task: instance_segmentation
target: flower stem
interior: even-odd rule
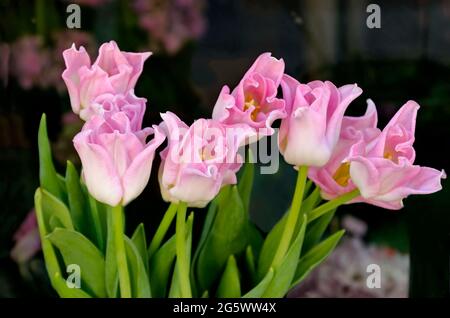
[[[123,208],[120,204],[112,208],[112,219],[116,257],[118,271],[119,277],[120,293],[122,298],[131,298],[131,294],[130,279],[129,274],[123,234],[124,227],[123,220]]]
[[[174,203],[171,203],[166,211],[160,224],[151,242],[148,250],[149,256],[150,259],[156,251],[157,251],[160,246],[162,241],[168,230],[176,214],[178,206]]]
[[[272,263],[272,267],[275,268],[280,264],[289,247],[297,223],[298,217],[300,212],[303,199],[308,168],[307,166],[300,166],[298,172],[297,182],[290,210],[289,210],[285,225],[284,230],[282,235]]]
[[[178,210],[176,222],[176,244],[177,264],[181,294],[181,298],[191,298],[192,296],[189,273],[189,262],[188,257],[186,253],[186,237],[185,224],[187,205],[183,202],[178,203]]]
[[[324,214],[351,200],[360,195],[360,193],[358,189],[356,189],[336,198],[329,201],[321,205],[308,213],[308,223],[318,218]]]

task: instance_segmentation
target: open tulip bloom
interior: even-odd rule
[[[147,99],[134,95],[134,87],[142,71],[144,62],[152,53],[123,53],[114,41],[101,45],[97,59],[93,64],[83,47],[72,46],[63,53],[66,68],[62,75],[67,86],[73,111],[86,122],[72,141],[82,163],[80,174],[69,161],[64,177],[57,173],[52,161],[44,114],[39,128],[40,186],[35,193],[35,206],[42,247],[50,281],[60,297],[284,297],[333,251],[343,234],[343,229],[327,236],[325,231],[339,205],[362,202],[393,210],[403,208],[403,199],[412,194],[429,194],[440,190],[444,172],[415,164],[414,137],[418,104],[408,100],[383,129],[377,128],[377,111],[374,103],[369,99],[366,113],[359,117],[345,116],[346,108],[363,92],[355,83],[339,87],[328,81],[315,81],[304,84],[285,74],[284,61],[265,53],[258,57],[233,90],[225,86],[220,93],[210,119],[198,119],[189,126],[172,112],[161,113],[162,122],[151,127],[142,127]],[[239,150],[263,136],[272,135],[276,130],[271,126],[275,120],[281,120],[278,145],[283,158],[298,171],[297,182],[285,214],[268,233],[261,232],[249,217],[254,168],[249,157],[245,158]],[[160,223],[153,231],[150,239],[141,223],[133,233],[125,233],[125,206],[141,194],[151,177],[153,159],[159,153],[162,160],[157,173],[161,196],[169,205]],[[187,213],[189,208],[197,208],[197,219],[204,219],[200,236],[193,230],[194,212]],[[68,274],[75,264],[79,269],[79,277],[73,282]]]

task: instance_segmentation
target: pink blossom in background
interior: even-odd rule
[[[285,74],[281,83],[286,106],[287,117],[281,121],[279,137],[279,148],[286,162],[295,166],[306,166],[319,167],[325,165],[330,159],[338,141],[344,113],[352,101],[361,95],[362,91],[356,84],[343,86],[338,88],[331,82],[314,81],[307,84],[300,84],[297,80]]]
[[[9,71],[10,49],[10,45],[8,43],[4,43],[0,42],[0,80],[5,87],[8,83]]]
[[[81,5],[92,7],[98,7],[103,5],[109,2],[111,2],[111,0],[64,0],[65,2],[78,4]]]
[[[157,147],[164,141],[165,137],[156,126],[138,131],[133,131],[130,120],[125,112],[117,112],[109,116],[93,116],[84,126],[81,132],[74,137],[73,142],[82,163],[83,169],[82,174],[90,194],[99,201],[114,206],[119,204],[126,205],[140,194],[147,184],[151,173],[152,163]],[[154,135],[152,140],[147,142],[148,135]]]
[[[69,93],[72,109],[75,113],[80,114],[82,119],[87,120],[81,110],[89,107],[95,98],[105,93],[118,94],[124,94],[130,90],[133,89],[143,69],[143,65],[145,61],[151,54],[150,52],[141,53],[121,52],[114,40],[103,44],[99,49],[99,54],[95,62],[92,64],[89,56],[82,46],[78,51],[74,45],[69,49],[65,50],[63,54],[66,66],[62,76],[67,87]]]
[[[138,17],[139,26],[149,34],[150,49],[158,52],[163,50],[169,54],[174,54],[178,52],[186,42],[197,39],[204,33],[205,27],[205,19],[203,15],[204,0],[133,0],[132,6]]]
[[[170,112],[160,114],[164,121],[161,125],[168,137],[168,145],[160,154],[162,160],[158,175],[162,197],[166,201],[178,203],[180,201],[186,202],[190,207],[205,207],[218,193],[222,186],[230,184],[237,184],[236,173],[242,165],[242,160],[237,152],[247,133],[248,127],[241,127],[229,128],[216,121],[209,119],[198,119],[189,127],[174,114]]]
[[[33,85],[37,85],[41,78],[42,72],[47,62],[49,53],[43,46],[41,39],[37,36],[25,36],[20,38],[11,45],[11,73],[17,80],[20,85],[25,89],[30,89]]]
[[[35,211],[33,208],[27,215],[25,219],[13,236],[13,240],[16,242],[10,254],[13,260],[18,263],[22,263],[26,262],[32,258],[35,254],[41,250],[41,245],[39,231]]]
[[[262,53],[256,60],[246,73],[236,88],[230,93],[228,86],[224,86],[213,109],[212,118],[228,125],[239,124],[245,124],[254,129],[255,133],[267,135],[272,135],[274,131],[271,124],[276,120],[286,117],[285,106],[285,100],[276,97],[278,88],[284,73],[285,65],[283,60],[272,57],[270,53]]]

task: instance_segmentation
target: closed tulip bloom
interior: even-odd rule
[[[284,71],[285,65],[283,60],[272,57],[270,52],[260,55],[244,76],[236,88],[230,93],[229,86],[224,86],[214,107],[212,118],[228,125],[241,124],[246,124],[253,129],[254,134],[259,133],[262,135],[271,135],[275,131],[271,127],[274,120],[286,117],[285,109],[285,104],[283,99],[276,98],[278,88],[280,84]]]
[[[125,205],[138,196],[144,189],[149,179],[156,148],[164,141],[165,137],[158,127],[148,128],[138,132],[132,131],[130,120],[125,112],[118,112],[107,117],[93,116],[84,126],[81,132],[76,135],[73,141],[82,163],[84,180],[91,195],[96,199],[111,206]],[[152,141],[146,142],[147,136],[154,134]]]
[[[162,162],[159,171],[159,180],[162,196],[165,201],[177,203],[181,201],[192,207],[204,207],[217,195],[222,186],[236,183],[236,173],[242,165],[242,159],[237,153],[240,145],[248,132],[248,127],[241,127],[231,128],[211,119],[200,119],[196,121],[189,127],[174,114],[170,112],[162,113],[163,122],[162,126],[168,138],[168,146],[161,153]]]
[[[279,148],[286,161],[295,166],[308,166],[319,167],[325,165],[330,158],[337,144],[345,111],[351,102],[363,92],[356,84],[343,86],[338,88],[331,82],[314,81],[307,84],[300,84],[297,80],[285,74],[281,84],[286,107],[287,117],[282,120],[279,135]]]
[[[67,87],[73,111],[86,121],[90,113],[80,111],[86,108],[89,108],[93,100],[100,95],[105,93],[118,94],[126,94],[129,90],[134,88],[138,78],[143,70],[143,65],[145,61],[151,54],[150,52],[138,53],[122,52],[114,41],[102,45],[99,50],[99,54],[95,62],[92,64],[89,56],[82,46],[78,51],[74,45],[63,52],[66,68],[63,73],[62,77]]]

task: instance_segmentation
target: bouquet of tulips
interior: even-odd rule
[[[283,297],[331,253],[343,235],[343,230],[326,235],[326,230],[338,205],[363,202],[394,210],[402,208],[402,200],[410,194],[426,194],[440,190],[444,172],[414,164],[415,154],[413,146],[416,115],[419,107],[414,101],[408,101],[382,130],[377,127],[377,113],[374,103],[369,99],[366,113],[360,117],[344,116],[346,109],[363,91],[355,84],[338,87],[328,81],[315,81],[304,84],[285,74],[284,61],[265,53],[258,57],[234,89],[223,88],[216,102],[211,119],[198,119],[190,127],[172,112],[161,113],[162,124],[142,128],[146,99],[135,96],[134,87],[150,54],[122,52],[114,41],[101,45],[98,56],[93,65],[85,49],[73,46],[62,53],[67,67],[61,76],[68,88],[72,110],[86,122],[72,141],[82,163],[81,175],[69,161],[64,176],[56,172],[52,161],[44,114],[39,128],[40,186],[35,193],[35,204],[46,267],[53,287],[61,297]],[[268,234],[262,233],[248,217],[254,171],[253,147],[276,132],[281,155],[299,172],[293,196],[284,215]],[[142,192],[149,180],[155,153],[160,148],[161,161],[158,173],[161,196],[169,204],[160,224],[147,237],[145,226],[141,223],[133,233],[125,233],[125,206]],[[195,214],[206,214],[200,235],[193,231],[194,215],[191,208],[197,208]],[[272,126],[274,120],[282,120],[278,133]],[[175,233],[171,233],[171,224],[175,222]]]

